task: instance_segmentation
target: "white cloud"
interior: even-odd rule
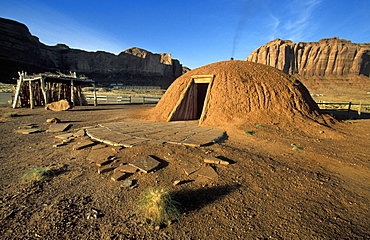
[[[279,38],[279,29],[281,22],[279,19],[279,18],[272,14],[270,14],[271,22],[268,27],[270,29],[271,29],[269,37],[269,40],[273,40],[274,39]]]
[[[288,4],[285,8],[279,9],[279,12],[274,11],[274,9],[270,10],[275,14],[270,13],[270,17],[269,21],[272,22],[268,25],[270,33],[270,40],[278,38],[290,40],[295,41],[302,41],[312,35],[315,28],[314,19],[312,19],[312,14],[322,1],[323,0],[294,0]]]
[[[312,34],[312,30],[314,29],[314,25],[312,17],[312,14],[315,9],[323,0],[297,0],[292,2],[289,12],[290,16],[289,20],[285,26],[286,34],[289,38],[294,41],[298,41],[308,37]]]

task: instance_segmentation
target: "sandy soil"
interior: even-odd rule
[[[38,124],[43,130],[47,128],[46,119],[55,117],[72,124],[72,130],[101,123],[136,119],[139,113],[153,107],[149,105],[109,105],[94,107],[77,107],[67,112],[53,112],[42,109],[20,109],[0,108],[0,117],[16,110],[18,117],[4,117],[0,119],[0,181],[1,185],[0,200],[0,236],[4,239],[370,239],[370,119],[362,119],[338,122],[329,127],[312,129],[313,135],[287,128],[282,129],[275,125],[255,126],[245,126],[245,130],[253,132],[252,137],[239,130],[230,130],[220,143],[198,148],[177,145],[153,143],[119,150],[116,161],[124,163],[143,155],[153,155],[162,162],[161,167],[153,173],[131,175],[129,179],[136,180],[136,188],[121,188],[122,181],[114,182],[110,180],[110,173],[98,174],[96,165],[85,159],[91,149],[73,150],[74,142],[54,149],[56,134],[43,132],[27,135],[13,132],[22,124],[31,123]],[[135,209],[140,194],[146,189],[153,186],[167,186],[181,206],[181,216],[179,220],[157,230],[136,214]],[[211,165],[219,175],[217,179],[205,181],[195,181],[196,174],[187,176],[181,166],[186,163],[204,167],[203,158],[207,156],[221,157],[233,163],[227,166]],[[44,180],[34,183],[21,182],[22,175],[34,166],[52,167],[54,174]],[[183,180],[183,184],[172,186],[174,180]],[[95,209],[98,213],[97,218],[89,218]],[[292,150],[292,143],[304,150]]]

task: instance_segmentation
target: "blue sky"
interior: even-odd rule
[[[232,57],[243,60],[255,49],[277,38],[299,42],[315,42],[323,38],[339,37],[357,43],[370,42],[370,0],[186,0],[112,0],[98,1],[60,0],[56,1],[44,0],[0,0],[0,17],[12,19],[27,25],[32,35],[39,37],[40,41],[48,45],[62,43],[71,47],[91,51],[101,50],[118,54],[122,51],[131,47],[139,47],[154,53],[170,53],[184,65],[192,69],[218,61],[228,60]]]

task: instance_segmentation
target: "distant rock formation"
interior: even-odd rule
[[[370,43],[355,44],[350,41],[336,37],[332,38],[319,40],[318,42],[306,42],[294,43],[289,40],[276,39],[253,51],[246,60],[260,63],[275,67],[289,74],[299,74],[303,76],[325,76],[334,75],[341,76],[349,74],[363,75],[369,77],[370,73]]]
[[[31,35],[28,29],[24,24],[8,19],[0,18],[0,81],[5,82],[9,82],[18,77],[17,71],[27,71],[29,74],[43,72],[53,72],[57,71],[66,72],[72,71],[78,74],[83,74],[103,85],[115,84],[134,85],[147,85],[167,87],[178,77],[182,75],[183,71],[183,67],[178,60],[172,58],[170,54],[161,53],[155,54],[139,48],[131,48],[124,51],[117,55],[103,51],[91,52],[70,48],[62,43],[55,46],[48,46],[40,42],[38,38]]]

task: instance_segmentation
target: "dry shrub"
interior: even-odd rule
[[[29,170],[22,176],[22,180],[25,182],[33,182],[40,181],[50,173],[50,169],[49,168],[35,167]]]
[[[152,225],[158,226],[165,222],[169,222],[173,220],[177,220],[180,216],[180,213],[178,209],[178,203],[172,199],[171,195],[167,189],[159,187],[160,188],[151,188],[146,190],[142,195],[139,201],[137,210],[140,215],[145,218],[149,220]]]
[[[9,113],[4,113],[3,116],[4,118],[8,118],[20,116],[19,115],[17,112],[7,112]]]

